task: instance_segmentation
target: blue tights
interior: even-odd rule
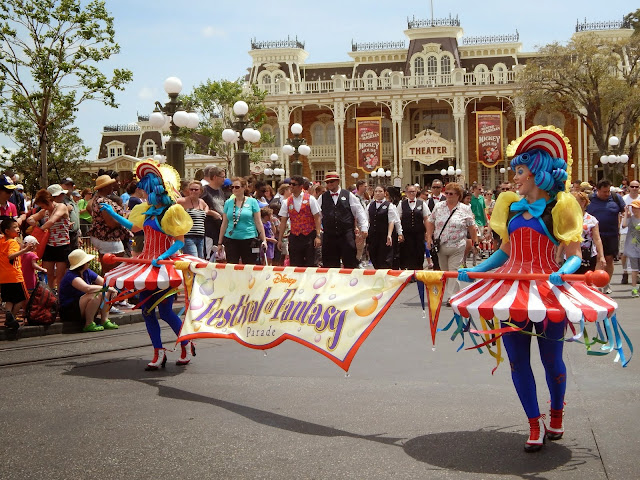
[[[155,298],[151,298],[142,305],[142,312],[148,332],[154,348],[162,348],[162,344],[160,327],[155,310],[147,311],[147,308],[157,301],[159,296]],[[182,322],[179,316],[173,310],[174,296],[170,296],[161,302],[157,307],[161,318],[170,325],[170,326],[177,336],[182,328]],[[151,296],[158,294],[163,290],[145,290],[139,293],[140,303]],[[185,346],[189,341],[184,341],[180,343]]]
[[[530,359],[531,336],[524,333],[514,332],[503,335],[505,348],[507,352],[511,367],[512,378],[515,388],[528,418],[537,418],[540,414],[537,397],[536,386]],[[566,368],[562,357],[564,341],[557,341],[564,336],[565,322],[556,323],[548,321],[542,337],[537,337],[541,360],[545,370],[547,384],[550,392],[551,408],[559,410],[563,409],[566,387]],[[536,334],[543,334],[543,322],[535,323]],[[530,321],[523,331],[532,332],[534,324]]]

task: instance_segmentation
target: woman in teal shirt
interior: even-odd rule
[[[246,196],[247,182],[245,178],[237,177],[231,180],[232,195],[224,204],[218,247],[225,249],[227,263],[255,264],[257,255],[252,253],[252,243],[259,234],[262,248],[266,250],[267,245],[264,228],[261,219],[259,206],[256,199]]]

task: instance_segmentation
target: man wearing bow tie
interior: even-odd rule
[[[315,249],[321,246],[321,216],[319,207],[315,198],[303,189],[306,180],[301,176],[292,176],[290,185],[293,193],[281,204],[279,215],[281,221],[279,230],[277,247],[281,251],[284,233],[288,220],[290,221],[289,250],[290,266],[315,266]]]
[[[322,263],[324,267],[335,268],[341,268],[341,261],[344,268],[356,268],[358,264],[356,256],[355,236],[357,232],[366,239],[369,225],[363,208],[357,197],[346,189],[340,189],[340,177],[336,171],[326,173],[325,179],[327,190],[317,199],[322,213],[323,236],[322,243]]]
[[[400,217],[404,239],[404,243],[400,251],[401,265],[403,269],[416,270],[422,270],[424,263],[424,253],[425,255],[424,243],[426,240],[426,230],[428,219],[430,212],[426,202],[417,198],[417,187],[410,185],[405,189],[406,197],[399,205]]]

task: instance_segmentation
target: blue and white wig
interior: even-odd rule
[[[515,156],[510,163],[511,169],[515,171],[516,165],[526,165],[535,176],[534,179],[536,186],[549,193],[551,197],[555,197],[557,193],[565,190],[565,182],[568,178],[566,161],[560,158],[553,158],[550,154],[543,150],[539,149],[534,149]]]
[[[148,173],[138,182],[137,186],[145,191],[148,196],[148,203],[151,205],[161,205],[164,207],[168,207],[174,203],[166,191],[162,178],[152,173]]]

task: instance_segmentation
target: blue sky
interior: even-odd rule
[[[133,71],[133,81],[115,96],[120,108],[113,109],[96,102],[83,103],[77,116],[77,124],[85,144],[92,149],[89,159],[95,158],[103,125],[124,124],[136,121],[136,113],[147,114],[153,110],[155,99],[164,102],[168,99],[163,89],[164,78],[175,75],[182,80],[185,93],[206,80],[235,79],[243,75],[251,65],[250,42],[254,37],[259,41],[277,40],[296,37],[306,44],[305,48],[309,55],[306,63],[347,61],[352,39],[357,42],[405,40],[406,18],[414,16],[422,19],[431,18],[430,1],[387,2],[354,0],[336,0],[256,2],[249,0],[242,2],[227,2],[192,0],[183,3],[165,0],[106,0],[106,6],[115,19],[116,37],[122,52],[100,67],[105,73],[116,68],[127,68]],[[536,1],[474,0],[433,0],[434,18],[459,16],[465,36],[519,33],[524,51],[534,51],[535,47],[554,41],[566,42],[575,30],[576,21],[618,20],[638,7],[637,1],[625,0],[594,1],[576,0]],[[0,139],[3,146],[14,147],[8,139]]]

